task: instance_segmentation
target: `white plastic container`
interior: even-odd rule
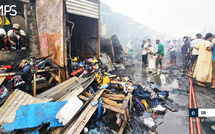
[[[76,96],[72,98],[70,98],[72,99],[68,101],[60,110],[57,114],[56,117],[56,119],[60,120],[58,121],[60,122],[64,125],[68,123],[71,118],[72,120],[72,118],[78,111],[83,105],[83,102]]]
[[[155,69],[156,67],[156,59],[150,58],[148,60],[148,68],[151,69]]]

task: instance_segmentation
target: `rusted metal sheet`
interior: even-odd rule
[[[117,62],[118,63],[122,62],[123,55],[125,54],[125,53],[122,47],[120,42],[119,42],[118,38],[115,34],[110,37],[102,37],[101,40],[101,52],[103,52],[107,53],[107,54],[111,59],[113,62]]]
[[[37,0],[36,3],[36,14],[38,31],[38,35],[40,46],[40,55],[43,57],[48,55],[53,54],[53,58],[57,64],[61,66],[62,67],[66,66],[66,49],[64,39],[65,38],[64,31],[64,26],[65,28],[64,21],[64,11],[63,0]]]
[[[66,4],[67,12],[73,14],[77,15],[84,16],[97,19],[99,18],[99,6],[97,2],[93,2],[89,0],[66,0]]]
[[[47,100],[43,100],[41,99],[35,98],[32,96],[20,90],[16,89],[9,97],[4,104],[0,109],[0,126],[4,124],[13,122],[15,118],[16,114],[16,112],[21,105],[34,104],[39,103],[43,103],[47,102]]]

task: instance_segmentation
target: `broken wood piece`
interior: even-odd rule
[[[33,96],[36,97],[36,73],[34,73],[33,76]]]
[[[125,95],[121,94],[117,95],[119,94],[103,94],[102,97],[112,100],[124,100],[125,99]]]
[[[113,75],[109,76],[109,78],[113,78],[118,76],[116,75]]]
[[[128,106],[128,103],[130,99],[131,93],[128,93],[127,97],[125,98],[122,104],[122,105],[121,109],[125,110]]]
[[[91,103],[89,103],[82,113],[80,115],[77,120],[69,129],[65,130],[65,133],[69,134],[74,133],[72,134],[77,133],[79,134],[82,131],[84,127],[91,117],[97,108],[98,107],[98,103],[96,106],[92,106]],[[91,102],[95,102],[100,97],[104,91],[104,89],[103,89],[99,91],[95,96]]]
[[[102,104],[102,107],[108,109],[117,113],[124,114],[125,112],[126,111],[119,108],[114,107],[106,104]],[[83,100],[85,100],[85,101],[89,99],[89,98],[82,95],[79,95],[78,97]]]
[[[123,82],[115,81],[111,81],[111,83],[116,84],[121,84]]]
[[[89,98],[82,95],[79,95],[78,98],[85,101],[89,99]]]
[[[54,77],[52,75],[48,82],[50,85],[52,81],[53,81]]]
[[[115,107],[119,108],[123,105],[120,103],[119,104],[115,101],[110,100],[103,97],[101,97],[103,102],[104,103]],[[87,95],[85,96],[89,97],[93,95],[87,92],[85,92],[84,95]]]
[[[54,129],[49,133],[51,134],[59,134],[62,129],[62,127],[57,127],[59,128]]]
[[[122,134],[127,124],[127,120],[128,122],[126,115],[124,113],[123,118],[123,122],[119,131],[118,134]]]
[[[50,73],[52,77],[54,77],[57,82],[60,83],[61,83],[61,79],[57,76],[59,75],[57,75],[52,72],[48,72]]]

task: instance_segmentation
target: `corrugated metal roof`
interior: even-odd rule
[[[95,3],[88,0],[66,0],[66,4],[67,12],[73,14],[84,16],[97,19],[99,18],[99,7],[98,3]]]
[[[14,121],[16,114],[16,112],[21,105],[34,104],[39,103],[43,103],[47,102],[47,100],[43,100],[41,99],[35,98],[32,96],[20,90],[16,89],[8,98],[4,104],[0,109],[0,125],[7,124],[5,123],[10,123]]]

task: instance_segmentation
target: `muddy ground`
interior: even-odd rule
[[[169,66],[164,63],[164,69],[156,72],[149,73],[150,70],[142,70],[142,63],[134,59],[135,66],[126,68],[126,70],[122,71],[117,71],[117,74],[121,76],[127,76],[132,79],[134,83],[140,83],[147,84],[147,82],[154,82],[158,87],[162,91],[170,91],[169,96],[165,103],[174,110],[178,112],[173,112],[168,109],[165,115],[159,115],[155,120],[157,125],[157,129],[156,129],[159,134],[189,134],[189,89],[190,85],[189,82],[189,78],[181,73],[182,64],[179,59],[176,66]],[[194,81],[194,88],[196,95],[197,103],[199,108],[215,108],[215,97],[214,90],[209,88],[203,88],[195,85],[195,79]],[[147,134],[148,132],[143,125],[142,113],[132,112],[132,117],[130,121],[125,130],[125,133],[142,134]],[[206,119],[201,119],[202,123],[202,127],[203,133],[208,134],[214,134],[215,132],[211,129],[211,125],[215,123],[212,118],[204,118]]]

